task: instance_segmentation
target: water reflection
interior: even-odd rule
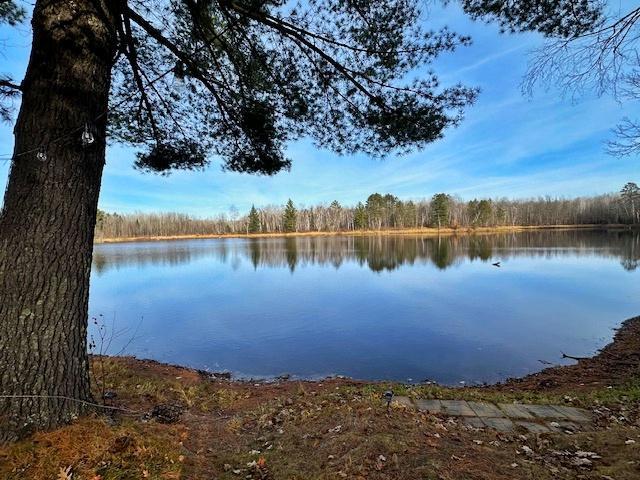
[[[381,235],[377,236],[314,236],[273,238],[225,239],[97,245],[94,253],[93,270],[98,276],[111,269],[135,266],[172,266],[189,263],[204,257],[209,257],[237,268],[242,261],[249,261],[255,268],[288,268],[293,274],[298,266],[312,265],[340,267],[346,262],[354,262],[375,272],[392,271],[406,265],[431,263],[441,271],[454,266],[462,260],[488,262],[493,259],[507,260],[516,257],[594,256],[619,259],[621,266],[628,271],[636,270],[640,264],[640,233],[627,231],[537,231],[510,234],[432,237]]]
[[[241,375],[266,377],[286,372],[302,377],[342,374],[365,379],[432,379],[446,383],[494,381],[542,369],[542,360],[560,364],[562,350],[577,356],[591,355],[609,341],[613,330],[623,319],[640,314],[640,240],[638,232],[574,231],[544,231],[513,234],[447,237],[393,236],[315,236],[276,238],[224,239],[96,245],[90,295],[90,313],[116,319],[116,330],[139,331],[134,342],[125,336],[113,341],[112,353],[126,347],[129,354],[200,368],[227,369]],[[500,261],[501,269],[490,265]]]

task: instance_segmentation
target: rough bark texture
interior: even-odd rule
[[[113,7],[116,2],[105,0],[51,0],[37,2],[33,16],[33,47],[23,86],[22,104],[16,124],[14,157],[0,222],[0,396],[32,396],[27,398],[0,398],[0,442],[14,440],[36,429],[55,427],[75,417],[85,408],[82,403],[70,399],[91,400],[86,335],[89,280],[96,210],[104,161],[106,114],[111,72],[116,46]],[[86,122],[93,131],[95,142],[87,147],[81,143],[82,127]],[[46,160],[39,159],[37,153],[42,145]]]

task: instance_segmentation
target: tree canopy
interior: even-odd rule
[[[438,56],[470,43],[470,38],[443,27],[437,30],[428,29],[427,8],[421,0],[316,0],[285,2],[281,0],[129,0],[120,4],[116,26],[119,47],[115,65],[109,115],[109,138],[136,146],[140,150],[134,166],[147,171],[167,173],[175,169],[202,169],[216,156],[222,158],[226,169],[239,172],[274,174],[292,164],[283,151],[288,141],[304,136],[313,138],[317,145],[342,153],[364,152],[376,156],[409,150],[441,138],[445,129],[460,123],[464,108],[474,102],[479,90],[458,84],[443,86],[431,66]],[[509,31],[537,30],[548,36],[566,38],[582,34],[602,22],[602,2],[590,0],[539,0],[531,1],[459,0],[465,11],[473,18],[496,22]],[[11,0],[1,0],[0,21],[15,23],[24,18],[24,10]],[[4,98],[16,95],[20,88],[5,76],[0,83],[0,93]],[[0,113],[8,119],[7,104]],[[408,78],[420,69],[414,80]]]

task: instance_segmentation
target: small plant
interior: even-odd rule
[[[128,333],[131,329],[127,328],[117,331],[115,327],[116,323],[116,317],[115,312],[110,327],[108,327],[103,314],[91,318],[91,320],[96,330],[95,334],[90,334],[88,346],[89,353],[97,358],[99,367],[99,377],[96,377],[95,369],[92,369],[94,380],[99,391],[103,406],[108,398],[108,393],[106,390],[106,373],[104,360],[109,351],[114,340]],[[136,339],[136,335],[143,320],[142,317],[133,334],[119,351],[112,355],[119,356],[123,354],[130,345]],[[97,341],[95,335],[97,335]]]

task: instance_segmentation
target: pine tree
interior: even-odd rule
[[[433,223],[439,228],[444,224],[448,222],[449,218],[450,202],[450,198],[447,194],[443,193],[439,193],[432,196],[431,210],[431,214]]]
[[[368,221],[367,217],[367,213],[365,208],[361,201],[356,206],[354,213],[354,228],[357,230],[361,230],[366,229]]]
[[[298,229],[296,227],[297,213],[296,209],[291,199],[289,199],[285,207],[283,218],[283,232],[294,232]]]
[[[254,205],[252,205],[248,218],[248,233],[256,233],[260,232],[261,224],[258,212]]]

